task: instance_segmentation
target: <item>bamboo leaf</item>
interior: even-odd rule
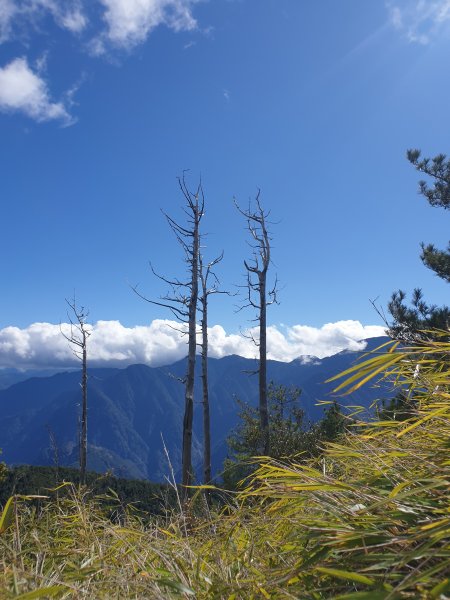
[[[445,592],[449,591],[450,589],[450,579],[446,578],[441,582],[436,585],[430,592],[430,597],[433,598],[439,598]]]
[[[4,508],[0,517],[0,534],[4,533],[8,527],[12,524],[14,516],[14,505],[16,500],[16,496],[11,496],[6,503]]]
[[[60,585],[53,586],[42,588],[16,596],[15,597],[16,600],[32,600],[40,598],[54,598],[63,593],[63,592],[67,592],[68,588],[64,586]]]
[[[334,577],[367,585],[372,585],[375,583],[374,580],[366,576],[356,572],[351,572],[338,569],[321,567],[316,567],[315,570],[330,576]]]
[[[195,592],[190,588],[178,581],[166,578],[156,580],[158,584],[169,588],[173,590],[178,592],[183,593],[189,596],[194,596]]]
[[[383,361],[381,365],[376,366],[372,369],[366,369],[357,373],[357,374],[340,384],[333,392],[337,392],[347,387],[356,380],[361,379],[354,384],[344,393],[350,394],[357,390],[377,375],[387,370],[391,366],[401,361],[403,356],[399,355],[395,355],[393,359],[391,356],[389,361]]]
[[[445,406],[437,410],[427,414],[426,416],[419,420],[414,422],[410,425],[398,433],[396,437],[401,437],[429,420],[434,418],[447,412],[450,409],[446,406]]]
[[[372,591],[360,592],[355,592],[347,594],[332,597],[332,600],[396,600],[399,596],[388,591],[384,590],[376,590]]]

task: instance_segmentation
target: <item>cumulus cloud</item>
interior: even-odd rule
[[[197,25],[192,13],[192,6],[199,0],[99,0],[105,9],[103,17],[107,29],[96,38],[92,46],[94,52],[99,54],[105,51],[105,42],[128,50],[145,41],[151,32],[160,25],[165,25],[176,31],[196,29]]]
[[[385,335],[385,327],[371,325],[367,326],[362,325],[359,321],[349,320],[326,324],[319,328],[302,325],[295,325],[287,329],[284,337],[287,342],[286,351],[286,355],[289,351],[297,356],[302,355],[314,355],[320,358],[332,355],[343,350],[361,350],[365,347],[361,340],[374,337]],[[279,358],[276,360],[283,360]]]
[[[48,88],[45,81],[38,72],[33,72],[25,58],[17,58],[3,68],[0,67],[0,110],[4,112],[21,112],[39,122],[53,120],[59,120],[66,125],[71,123],[72,119],[62,102],[53,102],[50,97]]]
[[[99,321],[91,326],[91,335],[89,339],[89,361],[92,366],[113,366],[124,367],[131,364],[142,363],[153,367],[170,364],[184,357],[187,353],[187,337],[181,332],[179,323],[168,320],[155,320],[148,326],[125,327],[119,321]],[[377,326],[364,326],[359,322],[350,320],[327,324],[320,328],[299,325],[268,328],[268,358],[288,363],[302,355],[314,355],[320,358],[334,354],[342,350],[361,350],[365,345],[359,340],[384,334],[384,328]],[[61,328],[68,336],[71,325],[63,324],[35,323],[26,328],[8,327],[0,330],[0,367],[30,368],[71,367],[79,364],[67,341],[61,334]],[[215,325],[209,329],[210,354],[214,359],[236,354],[249,358],[256,358],[257,350],[250,338],[240,335],[227,333],[221,325]]]
[[[113,49],[129,50],[146,41],[156,27],[163,25],[175,31],[190,31],[197,28],[197,23],[193,15],[193,6],[201,0],[0,0],[0,43],[24,38],[29,46],[29,31],[40,32],[45,24],[45,18],[50,16],[59,27],[79,37],[83,48],[95,55],[102,55]],[[65,102],[51,102],[46,82],[39,76],[39,68],[34,73],[25,58],[18,58],[0,70],[0,110],[4,112],[20,111],[40,122],[59,118],[67,124],[73,123],[67,108],[70,104],[70,96],[65,98]]]
[[[438,34],[442,27],[450,21],[450,0],[387,0],[386,5],[389,12],[390,21],[393,26],[404,34],[409,41],[424,44],[428,44],[434,36]]]

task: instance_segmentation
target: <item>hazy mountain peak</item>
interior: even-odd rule
[[[308,365],[316,365],[321,364],[321,359],[314,355],[306,354],[308,355],[302,355],[291,361],[291,364]]]

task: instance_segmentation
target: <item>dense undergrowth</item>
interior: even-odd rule
[[[86,477],[87,488],[92,495],[104,498],[102,505],[112,511],[123,510],[130,504],[152,516],[165,513],[168,506],[175,506],[176,499],[173,488],[164,484],[159,484],[144,480],[140,480],[119,478],[110,473],[102,474],[87,470]],[[11,495],[52,495],[49,490],[56,487],[63,481],[79,484],[80,473],[78,468],[66,467],[23,465],[7,469],[3,477],[0,472],[0,506],[4,506]],[[66,487],[58,490],[58,497],[72,494],[73,488]],[[42,504],[46,500],[35,500],[34,505]]]
[[[350,390],[380,375],[392,381],[411,402],[411,410],[398,421],[394,418],[356,425],[337,443],[329,443],[320,459],[263,460],[239,493],[231,495],[225,508],[209,510],[204,500],[205,490],[197,490],[191,506],[154,518],[150,523],[136,510],[118,511],[115,519],[105,515],[99,500],[76,490],[70,493],[37,506],[27,499],[13,498],[4,510],[0,530],[0,592],[3,598],[187,598],[250,599],[327,598],[382,600],[409,598],[450,598],[450,401],[449,342],[437,340],[425,346],[399,349],[394,343],[345,374],[340,388]]]

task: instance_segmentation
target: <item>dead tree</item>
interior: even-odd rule
[[[201,315],[201,332],[202,340],[200,345],[201,349],[202,371],[202,389],[204,448],[203,465],[203,476],[204,484],[210,483],[212,479],[211,464],[211,443],[210,420],[209,392],[208,377],[208,301],[210,295],[218,293],[228,293],[218,290],[218,279],[212,269],[216,265],[223,259],[223,251],[222,254],[206,265],[204,265],[202,254],[199,255],[199,274],[201,285],[201,293],[199,300]]]
[[[277,302],[277,278],[272,288],[267,289],[267,274],[271,260],[271,240],[267,228],[267,222],[270,212],[265,212],[260,203],[260,190],[258,190],[255,201],[256,209],[250,207],[246,210],[241,209],[235,200],[235,206],[247,221],[247,227],[252,239],[250,245],[253,251],[251,261],[243,260],[246,271],[246,277],[247,303],[240,308],[251,307],[257,311],[257,316],[254,320],[258,325],[258,337],[251,335],[251,339],[259,347],[259,363],[257,372],[259,379],[259,411],[261,435],[261,450],[267,456],[270,451],[269,418],[267,394],[267,306]]]
[[[79,453],[80,483],[85,485],[86,479],[87,453],[87,382],[88,378],[87,373],[87,341],[90,335],[89,329],[87,325],[87,318],[90,312],[83,307],[77,307],[75,296],[72,301],[65,299],[70,309],[67,313],[70,325],[70,335],[65,334],[61,326],[61,333],[72,346],[72,350],[75,357],[81,361],[82,367],[81,389],[82,393],[81,416],[79,431]]]
[[[171,280],[159,275],[151,265],[152,272],[169,286],[170,290],[166,295],[160,297],[160,301],[151,300],[141,294],[136,286],[132,289],[146,301],[169,309],[175,318],[183,324],[182,334],[188,334],[188,351],[186,375],[184,380],[185,388],[185,409],[183,423],[182,458],[182,474],[183,498],[186,500],[189,492],[188,487],[192,482],[192,444],[194,400],[194,383],[197,340],[197,313],[199,272],[200,224],[204,210],[204,193],[201,181],[195,192],[191,192],[188,187],[184,175],[178,181],[180,189],[185,199],[184,211],[187,218],[187,225],[183,226],[163,211],[169,225],[174,233],[184,252],[184,258],[187,265],[187,281],[181,281],[177,279]]]

